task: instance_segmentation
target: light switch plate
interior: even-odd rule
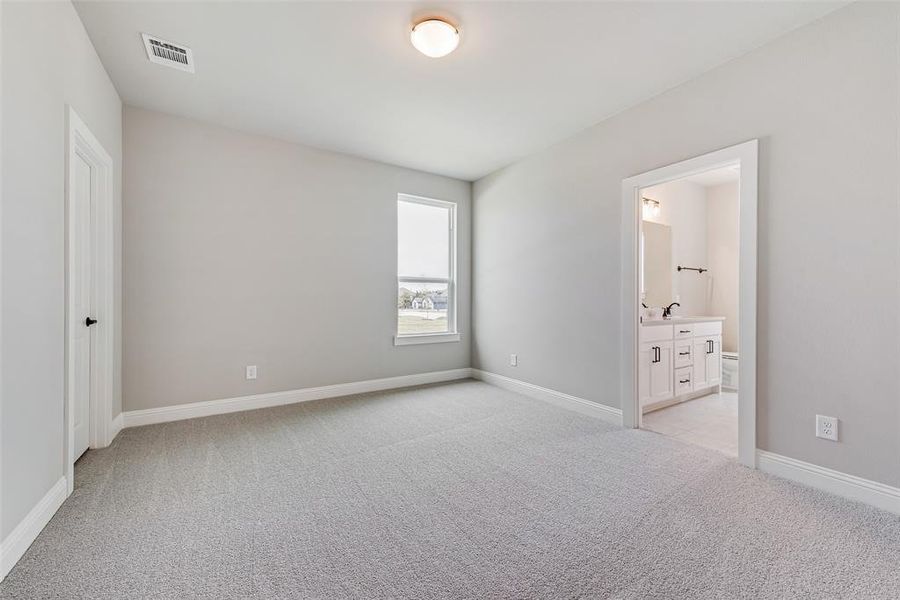
[[[257,365],[250,365],[246,367],[246,380],[253,380],[257,379]]]
[[[517,354],[510,354],[509,362],[510,366],[517,366],[518,359],[517,358]]]

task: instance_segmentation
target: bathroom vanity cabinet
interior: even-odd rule
[[[642,411],[647,412],[717,390],[722,382],[722,368],[721,347],[723,318],[708,317],[686,318],[682,317],[670,320],[646,321],[640,326],[639,367],[639,394]]]

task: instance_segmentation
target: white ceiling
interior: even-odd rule
[[[428,4],[408,2],[79,2],[75,5],[98,52],[125,103],[472,181],[765,43],[838,7],[841,3],[795,2],[683,2],[639,3],[487,2]],[[444,59],[427,59],[410,46],[408,30],[413,18],[439,13],[458,20],[462,37],[458,50]],[[148,62],[141,40],[141,31],[192,47],[197,71],[195,76]]]

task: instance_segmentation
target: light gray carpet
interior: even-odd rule
[[[648,432],[625,430],[471,380],[432,387],[359,396],[124,430],[109,449],[89,452],[77,465],[77,489],[1,586],[0,595],[5,598],[606,598],[627,599],[900,598],[900,518],[745,469],[720,455]]]

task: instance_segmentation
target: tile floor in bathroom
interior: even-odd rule
[[[712,449],[733,457],[738,456],[738,397],[736,392],[722,392],[708,395],[648,413],[643,416],[643,428],[690,443]]]

